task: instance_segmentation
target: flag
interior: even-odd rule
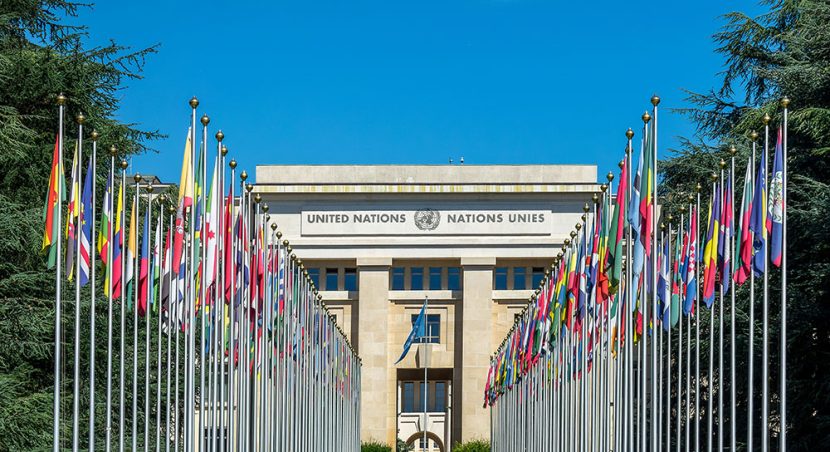
[[[170,276],[172,272],[172,259],[171,250],[172,252],[171,241],[172,237],[171,230],[166,230],[166,238],[163,252],[160,291],[160,300],[163,309],[166,305],[166,309],[170,312],[169,300],[170,296]]]
[[[762,275],[765,271],[765,256],[767,243],[767,210],[766,171],[766,151],[762,156],[753,192],[753,202],[750,215],[751,215],[750,230],[753,234],[753,247],[754,251],[753,266],[753,270],[756,275]]]
[[[662,249],[658,261],[659,269],[657,291],[658,299],[660,302],[659,306],[660,310],[660,321],[666,331],[669,330],[670,302],[671,295],[669,262],[669,240],[664,236]]]
[[[93,165],[92,158],[90,155],[86,176],[84,181],[83,192],[81,200],[81,208],[79,216],[79,221],[81,225],[80,248],[79,252],[80,268],[79,281],[81,288],[89,283],[91,259],[92,254],[91,245],[91,236],[92,211],[93,207],[92,202],[93,186]]]
[[[174,247],[173,250],[173,262],[178,263],[182,262],[182,247],[184,235],[185,219],[186,209],[192,205],[193,201],[193,190],[192,181],[193,177],[192,158],[192,152],[191,129],[188,129],[184,152],[182,168],[179,187],[177,215],[175,222]],[[174,273],[179,273],[179,265],[173,265]]]
[[[148,204],[148,212],[145,216],[143,229],[140,260],[139,275],[138,314],[142,316],[146,315],[149,292],[149,281],[150,277],[149,273],[150,245],[151,238],[149,226],[150,209]]]
[[[134,277],[134,262],[137,255],[136,242],[136,212],[138,200],[137,196],[134,196],[129,227],[129,236],[127,244],[125,270],[125,276],[124,280],[126,296],[126,306],[131,309],[133,281]]]
[[[697,243],[697,219],[698,213],[696,207],[690,217],[689,236],[689,242],[686,254],[684,260],[684,270],[685,296],[683,310],[686,315],[691,314],[694,310],[694,304],[697,294],[697,279],[696,281],[698,248]]]
[[[719,255],[721,259],[721,265],[720,270],[722,289],[723,293],[728,293],[729,289],[729,282],[731,279],[731,253],[730,240],[733,234],[734,208],[733,209],[732,188],[733,176],[731,172],[727,178],[723,194],[723,208],[720,220],[721,235],[719,238]]]
[[[703,299],[707,307],[711,307],[715,297],[715,282],[717,273],[718,241],[720,234],[720,226],[719,217],[721,213],[721,206],[720,199],[721,191],[718,185],[716,185],[712,194],[712,199],[710,203],[709,216],[709,225],[706,242],[704,249],[704,257],[703,261],[704,267],[704,292]]]
[[[633,249],[633,256],[631,261],[632,267],[632,280],[637,280],[642,269],[644,254],[642,243],[638,238],[641,225],[640,211],[641,195],[640,191],[645,153],[645,141],[641,147],[638,164],[638,168],[631,186],[631,196],[628,208],[628,222],[631,227],[631,235],[633,236],[628,239],[632,241]],[[646,132],[646,140],[648,135]]]
[[[414,323],[411,331],[405,341],[403,351],[400,357],[394,364],[397,364],[405,358],[412,344],[420,339],[420,338],[425,336],[425,325],[426,321],[425,316],[425,311],[427,304],[427,300],[425,299],[424,303]]]
[[[60,238],[59,234],[60,228],[60,219],[57,213],[60,205],[66,198],[63,164],[60,158],[59,141],[59,136],[56,136],[48,188],[43,212],[44,230],[42,245],[42,250],[49,248],[47,264],[48,268],[54,268],[57,261],[56,250],[55,245]]]
[[[618,292],[622,272],[623,252],[624,220],[626,216],[626,198],[628,173],[627,168],[627,158],[623,164],[616,194],[616,204],[612,223],[610,228],[609,239],[613,240],[613,244],[608,247],[609,253],[608,266],[613,266],[610,279],[610,293],[614,294]]]
[[[150,303],[156,313],[158,308],[156,301],[159,297],[156,291],[161,288],[158,282],[161,271],[161,248],[162,244],[161,229],[161,223],[162,217],[160,213],[158,218],[155,233],[155,238],[153,246],[153,250],[151,255],[152,259],[152,271],[149,285]]]
[[[770,240],[770,262],[777,267],[781,266],[783,236],[783,214],[785,206],[783,196],[783,156],[782,133],[779,127],[772,170],[770,177],[768,210],[766,222]]]
[[[681,234],[679,230],[677,239],[675,242],[675,248],[673,254],[673,264],[671,268],[671,292],[670,315],[670,323],[672,327],[676,326],[680,317],[680,310],[681,288],[683,284],[683,279],[680,270],[680,263],[682,259],[681,249],[686,247],[687,235],[684,239],[683,245],[681,248]]]
[[[109,246],[109,233],[111,229],[112,210],[113,182],[113,175],[110,171],[108,177],[103,200],[99,229],[96,246],[97,251],[102,262],[105,267],[109,264],[108,260]],[[108,290],[108,275],[105,281],[104,289],[106,294]]]
[[[218,193],[218,180],[217,175],[219,168],[219,161],[217,157],[215,161],[210,191],[207,200],[207,205],[205,235],[206,257],[207,259],[205,272],[206,276],[205,281],[206,286],[209,287],[215,282],[217,267],[216,257],[218,243],[217,238],[219,214],[219,207],[220,197]]]
[[[123,238],[124,232],[122,231],[123,211],[123,202],[124,200],[123,183],[119,188],[115,218],[112,237],[113,238],[112,249],[112,278],[111,283],[106,286],[112,290],[113,299],[119,298],[121,293],[122,275],[122,253],[124,241]]]
[[[734,279],[737,285],[741,285],[750,277],[753,246],[752,243],[753,235],[750,229],[753,190],[751,177],[752,175],[752,158],[750,157],[747,162],[741,206],[741,214],[739,220],[740,235],[737,239],[735,245]]]
[[[65,267],[67,279],[72,280],[74,273],[74,265],[76,241],[76,235],[77,222],[80,212],[80,173],[79,148],[76,141],[76,143],[72,166],[72,174],[70,190],[70,199],[67,210],[66,228],[67,246],[65,258]]]

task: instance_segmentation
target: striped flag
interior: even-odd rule
[[[113,183],[113,175],[111,172],[108,176],[107,184],[105,188],[98,234],[96,248],[100,258],[105,267],[109,264],[108,260],[109,244],[109,234],[112,226],[111,222],[112,218],[112,209]],[[108,293],[108,279],[106,279],[104,287],[105,293]]]
[[[754,251],[753,266],[753,270],[756,275],[762,275],[765,271],[765,248],[767,244],[767,202],[766,179],[766,153],[763,153],[755,182],[755,186],[753,192],[753,201],[751,209],[751,219],[749,227],[753,235],[753,245]]]
[[[767,220],[767,229],[770,235],[770,260],[773,265],[777,267],[781,266],[783,234],[783,212],[784,208],[783,189],[783,167],[782,134],[781,130],[779,127],[775,151],[772,170],[770,174],[769,197]]]
[[[128,309],[132,309],[132,293],[134,281],[134,264],[136,256],[137,247],[136,246],[136,221],[137,223],[136,214],[138,200],[137,196],[134,196],[129,226],[129,237],[127,243],[125,270],[125,277],[124,282],[126,290],[126,304]]]
[[[79,252],[80,268],[79,282],[82,287],[89,283],[91,259],[92,252],[91,247],[91,230],[92,216],[93,169],[92,157],[90,157],[86,176],[84,181],[83,192],[81,200],[81,209],[79,215],[79,221],[81,225],[80,248]]]
[[[704,249],[704,258],[703,262],[704,266],[703,299],[707,307],[711,307],[715,298],[715,282],[717,273],[718,261],[718,245],[720,233],[720,224],[721,204],[720,196],[721,192],[718,184],[714,188],[710,204],[709,215],[709,225],[706,242]]]
[[[112,256],[112,279],[111,284],[106,284],[112,291],[113,299],[119,298],[121,293],[122,279],[122,264],[123,258],[122,254],[124,242],[123,238],[124,232],[121,227],[124,215],[123,211],[124,195],[122,183],[119,188],[116,212],[114,219],[113,231]]]
[[[750,229],[753,190],[751,176],[752,178],[752,157],[748,159],[745,175],[739,222],[740,235],[736,241],[735,246],[734,280],[739,287],[750,277],[753,246],[753,235]]]
[[[67,239],[67,246],[65,258],[65,269],[67,279],[72,280],[74,273],[74,265],[76,242],[76,233],[77,223],[80,213],[80,183],[81,171],[79,157],[78,159],[79,148],[76,142],[72,165],[71,193],[67,211],[66,228],[65,232]]]
[[[60,238],[60,219],[57,213],[59,206],[66,198],[63,164],[59,155],[59,136],[56,136],[55,146],[54,146],[49,185],[46,196],[43,215],[44,227],[44,231],[42,243],[42,250],[49,248],[47,264],[48,269],[54,268],[57,261],[56,250],[55,245]]]
[[[179,187],[177,215],[175,222],[175,228],[173,254],[173,262],[178,263],[182,262],[182,250],[184,234],[185,220],[186,209],[192,205],[193,201],[193,190],[192,181],[193,175],[192,160],[192,151],[191,130],[189,127],[187,135],[184,151],[183,161]],[[174,273],[178,274],[180,270],[179,265],[173,265],[173,269]]]

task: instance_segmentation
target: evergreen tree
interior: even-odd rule
[[[740,150],[735,164],[739,188],[751,142],[748,137],[753,130],[761,134],[759,150],[763,144],[763,114],[771,115],[771,148],[775,139],[775,129],[782,119],[781,98],[787,96],[792,100],[789,117],[788,252],[788,400],[787,425],[789,450],[804,450],[830,441],[830,392],[823,389],[830,370],[830,361],[825,356],[830,347],[828,288],[830,284],[830,147],[830,2],[823,0],[764,0],[769,11],[755,19],[738,12],[725,15],[726,25],[715,37],[719,52],[727,58],[721,86],[705,94],[688,93],[694,107],[684,111],[697,125],[696,137],[685,140],[669,159],[661,163],[662,194],[670,211],[679,212],[683,207],[686,193],[694,193],[695,183],[703,184],[702,199],[708,199],[708,175],[716,170],[719,159],[729,160],[728,145],[734,145]],[[770,286],[770,427],[773,431],[772,446],[777,450],[777,437],[781,427],[779,406],[780,270],[771,271]],[[758,295],[755,310],[755,405],[749,418],[754,420],[754,448],[760,445],[761,331],[760,299]],[[737,375],[742,376],[747,368],[748,283],[738,291],[737,320],[739,324]],[[738,400],[738,445],[745,445],[747,413],[747,380],[739,377],[737,382]],[[728,386],[728,373],[723,382]]]
[[[120,150],[119,158],[146,150],[147,142],[158,136],[156,132],[146,132],[113,119],[118,107],[117,91],[128,81],[139,77],[146,56],[154,52],[155,47],[134,51],[115,44],[90,48],[84,46],[87,29],[69,23],[87,6],[64,0],[0,1],[0,169],[0,328],[0,436],[3,450],[37,450],[51,448],[54,335],[54,271],[47,271],[45,257],[41,252],[42,214],[57,126],[56,94],[63,92],[68,98],[65,130],[68,150],[77,134],[76,115],[81,112],[87,117],[86,132],[97,129],[101,134],[99,150],[99,201],[109,166],[106,150],[113,144]],[[74,285],[65,285],[63,313],[62,446],[67,448],[71,432]],[[103,439],[104,427],[105,365],[99,365],[97,379],[98,437]],[[86,444],[88,397],[87,388],[81,395],[81,443]],[[88,382],[89,338],[85,333],[82,337],[82,382]],[[97,324],[106,331],[106,299],[98,295]],[[89,293],[84,291],[82,307],[83,325],[89,326]],[[98,357],[106,356],[106,334],[97,334]],[[70,168],[71,152],[66,152],[64,165]]]

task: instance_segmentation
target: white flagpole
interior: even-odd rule
[[[173,279],[172,244],[170,239],[168,239],[168,245],[170,248],[170,255],[165,254],[165,258],[168,262],[168,270],[167,274],[168,284],[167,311],[166,321],[167,345],[166,374],[166,381],[165,426],[164,430],[165,436],[165,452],[169,452],[171,439],[170,435],[171,407],[170,401],[171,383],[171,347],[173,330],[174,326],[172,319],[172,314],[174,295],[178,290],[174,285]],[[172,240],[173,235],[173,224],[175,212],[175,208],[171,205],[168,211],[169,214],[168,225],[169,234]],[[174,408],[178,411],[178,403]],[[178,378],[177,379],[176,386],[178,386]]]
[[[61,236],[62,224],[61,219],[62,203],[60,186],[64,184],[63,173],[59,171],[58,177],[62,178],[58,181],[57,220],[57,232],[53,231],[53,238],[55,234],[59,238],[53,246],[56,246],[55,301],[55,311],[54,369],[53,410],[53,451],[58,452],[60,448],[60,409],[61,387],[61,320],[62,314],[61,309],[62,305],[61,294],[61,261]],[[59,112],[58,125],[58,166],[62,171],[63,165],[63,120],[66,98],[62,92],[57,97],[57,103]]]
[[[701,262],[696,258],[695,273],[695,285],[694,289],[696,293],[693,308],[694,315],[689,318],[694,318],[695,328],[695,398],[694,404],[695,422],[695,451],[700,452],[700,422],[701,418],[700,413],[700,329],[701,317],[700,294],[700,272]],[[701,256],[698,250],[702,244],[700,240],[699,227],[700,195],[702,188],[701,184],[697,182],[696,187],[695,228],[693,233],[695,238],[696,248],[695,252],[697,256]]]
[[[713,420],[714,378],[714,330],[715,326],[714,321],[715,307],[711,306],[709,310],[709,359],[708,386],[708,401],[707,420],[708,424],[707,447],[707,452],[712,452],[714,430],[713,432]],[[712,193],[712,199],[710,202],[714,209],[714,197],[718,195],[716,192],[716,183],[713,182]],[[712,173],[712,181],[717,180],[717,173]],[[713,210],[710,215],[716,215]],[[709,261],[705,264],[709,265]],[[717,231],[712,232],[717,234]]]
[[[160,279],[164,277],[163,270],[164,238],[163,218],[164,212],[163,207],[163,203],[159,202],[158,228],[159,234],[156,238],[157,242],[156,246],[158,252],[153,259],[158,259],[159,269],[160,270],[158,287],[154,287],[154,302],[158,314],[157,321],[157,341],[156,345],[157,349],[156,395],[156,424],[155,428],[156,446],[156,451],[161,451],[161,435],[163,430],[166,434],[166,429],[162,430],[161,417],[161,410],[162,406],[161,399],[162,375],[162,313],[161,298],[163,281]],[[154,275],[155,261],[151,271],[151,277],[156,276]],[[155,299],[155,294],[156,288],[158,291],[158,299]]]
[[[90,311],[90,391],[88,442],[90,452],[95,451],[95,354],[96,348],[95,321],[96,283],[95,279],[96,273],[96,242],[95,238],[96,230],[95,216],[96,212],[96,204],[97,140],[99,136],[98,132],[93,130],[91,137],[93,142],[92,153],[92,165],[93,177],[91,177],[92,184],[91,195],[91,209],[89,222],[91,222],[89,242],[89,256],[90,278],[91,289],[90,294],[91,298]]]
[[[657,222],[657,186],[656,177],[658,168],[657,155],[657,115],[658,111],[657,107],[660,102],[660,98],[656,95],[651,97],[651,102],[653,106],[653,124],[652,128],[653,146],[653,153],[651,157],[653,163],[652,194],[652,221]],[[658,399],[656,375],[657,377],[657,361],[656,348],[652,346],[651,356],[652,365],[651,374],[652,382],[651,386],[652,394],[652,446],[651,450],[658,451],[658,440],[654,426],[657,424],[658,413],[654,408],[654,401]],[[657,244],[655,239],[651,239],[652,251],[652,314],[651,319],[656,328],[657,294]],[[644,330],[648,324],[644,323]],[[644,338],[648,335],[644,333]]]
[[[207,296],[206,289],[207,241],[206,218],[207,220],[206,201],[208,188],[207,183],[207,127],[210,121],[207,115],[203,114],[200,121],[203,126],[201,149],[201,179],[202,183],[200,200],[201,206],[200,233],[200,265],[194,269],[194,275],[201,268],[199,293],[200,329],[198,354],[199,376],[199,423],[197,433],[199,440],[199,452],[207,450],[207,436],[205,432],[208,420],[207,411],[207,404],[205,390],[205,375],[208,365],[205,351],[206,345],[206,324],[207,320],[206,307]]]
[[[769,328],[768,305],[768,277],[769,245],[767,236],[767,243],[764,243],[762,251],[763,255],[764,268],[763,277],[763,292],[762,315],[763,319],[762,334],[762,415],[761,419],[762,431],[762,452],[767,452],[769,449],[769,437],[770,433],[769,420],[769,371],[768,373],[769,361],[768,328]],[[769,190],[768,183],[768,168],[767,164],[769,151],[769,123],[771,119],[769,115],[765,114],[763,118],[765,129],[764,154],[761,162],[765,166],[762,173],[765,180],[763,185],[767,191]],[[762,196],[764,193],[755,193],[754,196]]]
[[[126,369],[125,350],[126,326],[126,293],[125,289],[126,283],[125,279],[126,275],[126,249],[122,245],[121,254],[121,280],[119,285],[120,299],[121,304],[120,311],[120,320],[119,385],[119,452],[124,452],[125,432],[126,428],[125,421],[125,401]],[[126,160],[121,160],[121,170],[120,201],[123,207],[126,203],[126,169],[128,165]],[[119,239],[122,244],[125,243],[126,227],[126,213],[122,211],[120,228],[121,234]]]
[[[150,336],[150,303],[152,295],[149,289],[152,276],[152,260],[151,258],[153,246],[151,239],[152,235],[152,216],[153,186],[150,182],[147,186],[148,195],[147,210],[146,215],[147,215],[148,233],[149,237],[146,237],[142,240],[147,240],[148,246],[147,266],[148,264],[147,283],[148,290],[146,294],[145,305],[145,355],[144,420],[144,445],[145,451],[149,450],[150,399],[150,388],[149,384],[150,372],[150,349],[151,345]]]
[[[85,118],[81,113],[75,117],[78,124],[77,153],[77,170],[72,169],[78,173],[73,173],[72,198],[76,204],[74,208],[80,214],[74,219],[75,227],[75,262],[70,265],[75,265],[75,294],[74,349],[73,404],[72,429],[73,433],[72,446],[74,451],[79,450],[79,425],[80,385],[80,346],[81,298],[80,294],[81,248],[82,225],[84,218],[81,195],[83,157],[83,125]],[[77,185],[73,182],[77,179]]]
[[[113,247],[113,234],[115,207],[115,184],[114,180],[115,176],[115,157],[117,153],[115,146],[110,146],[110,154],[109,193],[106,201],[109,205],[110,215],[107,231],[107,257],[106,274],[108,303],[107,344],[107,390],[105,416],[106,420],[105,441],[106,452],[111,452],[112,420],[112,354],[113,346],[112,342],[113,336],[113,306],[112,266],[114,265],[112,249]]]
[[[750,284],[749,318],[748,341],[748,385],[747,398],[748,402],[747,421],[747,450],[753,450],[754,437],[753,432],[755,422],[753,418],[754,414],[754,344],[755,322],[755,276],[750,264],[749,276]],[[749,175],[750,179],[749,186],[753,191],[755,186],[754,179],[755,176],[754,171],[756,156],[756,148],[758,136],[757,132],[753,130],[750,135],[752,143],[752,150]],[[750,240],[749,246],[753,246],[752,240]],[[740,256],[736,256],[735,259],[740,259]]]
[[[185,351],[186,377],[185,386],[185,452],[194,452],[195,429],[194,422],[195,398],[194,380],[195,374],[195,293],[194,278],[186,276],[187,295],[185,299],[185,338],[186,342]],[[196,273],[194,252],[195,236],[195,198],[190,208],[191,219],[190,224],[190,258],[188,263],[191,277]],[[196,109],[200,103],[195,96],[188,102],[191,107],[191,139],[190,160],[192,166],[195,162],[196,126]],[[190,170],[190,187],[195,187],[195,171]]]
[[[786,366],[787,356],[787,268],[787,193],[788,178],[787,174],[788,136],[788,107],[790,102],[790,98],[784,97],[781,102],[783,109],[783,135],[782,158],[782,239],[781,262],[781,328],[780,351],[780,370],[781,374],[780,385],[780,427],[779,450],[783,452],[787,450],[786,438],[787,434],[787,370]]]
[[[133,257],[133,292],[134,297],[133,308],[133,357],[132,368],[133,372],[132,379],[132,411],[131,438],[132,450],[137,451],[138,403],[138,350],[139,346],[138,337],[138,297],[139,293],[138,280],[140,276],[140,264],[139,257],[140,253],[137,248]],[[139,183],[142,177],[137,172],[134,176],[135,186],[135,201],[136,223],[135,227],[138,228],[140,223],[140,187]]]

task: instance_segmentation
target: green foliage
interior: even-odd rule
[[[744,169],[752,148],[748,135],[754,130],[760,134],[758,153],[762,152],[764,136],[763,115],[770,114],[770,140],[774,144],[776,128],[783,118],[779,102],[785,94],[792,100],[789,117],[788,250],[788,408],[787,417],[788,445],[790,450],[805,450],[830,439],[830,393],[825,375],[830,375],[830,360],[825,356],[830,348],[830,331],[825,327],[830,314],[830,222],[830,57],[830,2],[818,0],[766,0],[771,10],[757,18],[750,18],[739,12],[726,15],[727,25],[714,37],[727,63],[721,87],[704,94],[690,93],[689,98],[696,106],[685,111],[697,124],[697,135],[684,142],[667,161],[661,163],[662,191],[668,210],[678,216],[685,206],[686,195],[695,191],[695,184],[702,183],[702,217],[705,217],[709,188],[708,176],[722,158],[729,162],[728,145],[734,144],[739,152],[736,161],[736,201],[740,202]],[[770,414],[773,443],[780,428],[779,355],[781,318],[780,270],[774,269],[770,273]],[[745,445],[747,417],[756,420],[754,445],[760,444],[761,343],[761,303],[759,295],[755,307],[755,401],[753,413],[747,414],[747,382],[739,380],[736,388],[738,396],[738,443]],[[748,283],[737,292],[737,369],[748,369],[748,336],[746,332],[749,319],[748,289]],[[709,343],[703,345],[702,353],[708,353]],[[704,312],[703,323],[708,326],[708,315]]]
[[[483,440],[474,440],[464,443],[460,443],[456,442],[452,448],[452,452],[490,452],[490,442]]]
[[[376,441],[372,441],[366,442],[361,443],[361,452],[392,452],[392,447],[383,443]]]
[[[84,46],[85,28],[68,23],[86,6],[62,0],[0,1],[0,169],[0,256],[4,256],[0,264],[0,436],[3,450],[39,450],[52,447],[52,429],[55,293],[54,271],[47,271],[45,257],[41,254],[42,214],[57,126],[56,94],[63,92],[68,96],[66,120],[67,149],[77,134],[77,125],[73,118],[82,111],[87,118],[87,133],[93,128],[101,133],[100,144],[117,146],[121,151],[119,158],[146,150],[146,143],[159,134],[143,131],[115,119],[119,101],[118,92],[126,82],[139,77],[145,57],[155,51],[154,47],[135,51],[113,44],[92,48]],[[74,285],[64,283],[63,287],[62,348],[61,446],[68,447],[71,433],[72,375],[74,352]],[[96,316],[99,333],[95,343],[98,359],[96,395],[98,445],[102,445],[106,416],[104,412],[106,377],[105,355],[110,354],[117,364],[119,353],[105,349],[107,317],[106,301],[99,289]],[[90,346],[88,335],[83,333],[81,344],[82,393],[80,411],[88,412],[88,377]],[[81,316],[87,329],[90,316],[90,293],[86,289],[82,293]],[[99,200],[110,159],[98,158]],[[87,438],[86,416],[81,417],[81,438]],[[65,167],[70,168],[71,152],[65,154]],[[132,354],[131,336],[124,354]],[[116,328],[114,345],[121,338]],[[143,379],[143,362],[139,362],[140,375]],[[107,155],[99,149],[99,156]]]
[[[415,448],[414,445],[407,445],[406,442],[400,439],[397,439],[397,441],[396,452],[409,452],[414,451]]]

